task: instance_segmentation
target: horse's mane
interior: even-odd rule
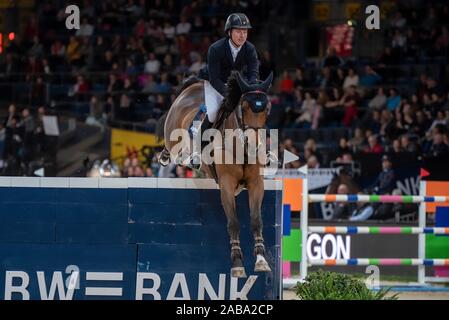
[[[232,71],[232,72],[228,79],[227,84],[227,94],[224,100],[225,108],[228,110],[234,110],[238,103],[241,97],[242,92],[241,91],[240,87],[237,80],[237,71]]]

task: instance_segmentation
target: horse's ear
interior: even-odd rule
[[[270,72],[269,76],[267,78],[260,86],[261,87],[263,92],[267,92],[271,85],[273,80],[273,72]]]
[[[241,72],[237,72],[236,74],[238,83],[240,88],[243,93],[251,91],[250,88],[250,87],[246,81],[245,81],[240,73]]]

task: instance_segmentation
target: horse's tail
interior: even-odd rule
[[[168,111],[167,111],[158,119],[155,130],[155,134],[158,139],[158,143],[159,142],[164,138],[164,131],[165,123],[168,113]]]

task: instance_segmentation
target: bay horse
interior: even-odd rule
[[[237,215],[235,197],[245,186],[248,190],[251,225],[254,241],[254,253],[256,257],[255,272],[270,272],[271,269],[265,258],[265,251],[262,227],[261,207],[264,195],[264,179],[260,172],[264,165],[259,161],[253,164],[244,163],[239,165],[236,160],[229,164],[222,161],[213,165],[206,165],[202,158],[201,169],[206,175],[215,179],[219,186],[222,204],[227,220],[227,230],[230,238],[231,252],[231,276],[241,278],[246,277],[243,261],[243,256],[240,244],[240,226]],[[259,136],[259,130],[264,128],[271,106],[267,93],[273,79],[272,73],[265,81],[254,84],[248,84],[238,72],[233,72],[227,82],[228,93],[223,102],[227,110],[232,110],[222,123],[221,128],[222,133],[225,129],[240,129],[244,132],[250,129],[257,131],[256,140]],[[171,142],[170,134],[177,129],[183,129],[186,133],[194,117],[205,100],[204,93],[204,80],[197,79],[196,81],[185,86],[170,108],[166,117],[164,129],[165,148],[159,159],[161,164],[167,164],[170,159],[179,163],[180,154],[174,150],[175,145],[179,143],[179,139]],[[236,143],[245,144],[249,143],[248,139],[241,139],[235,138]],[[214,152],[214,162],[220,157]],[[193,143],[187,134],[189,144]],[[217,118],[221,117],[224,113],[220,112]],[[263,142],[256,141],[259,147]],[[236,148],[232,147],[231,152],[235,152]],[[235,159],[235,153],[230,156]],[[224,154],[220,153],[223,159]]]

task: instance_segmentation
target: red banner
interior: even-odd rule
[[[352,55],[352,44],[354,33],[354,28],[346,24],[340,24],[326,29],[327,33],[327,37],[328,45],[335,48],[337,55],[344,57]]]

